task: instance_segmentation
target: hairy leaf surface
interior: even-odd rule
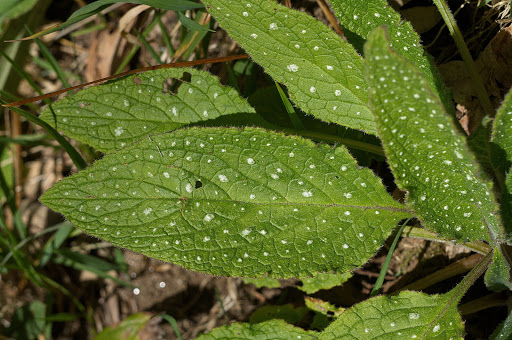
[[[48,107],[40,117],[73,138],[86,143],[105,153],[110,153],[135,142],[146,136],[170,131],[190,123],[200,122],[235,113],[254,112],[253,108],[231,88],[222,86],[218,78],[206,72],[188,68],[173,68],[146,72],[131,76],[106,84],[86,89],[73,96],[67,97]]]
[[[426,78],[431,88],[441,99],[447,109],[452,110],[452,98],[449,92],[446,88],[434,63],[432,58],[425,52],[420,42],[420,37],[414,30],[410,22],[402,20],[399,14],[390,7],[387,0],[369,0],[365,1],[355,0],[331,0],[330,2],[342,26],[358,36],[362,39],[366,40],[371,32],[378,27],[387,26],[390,46],[400,55],[412,62]],[[347,34],[349,40],[350,42],[350,34]]]
[[[369,299],[348,309],[321,334],[320,339],[415,339],[440,339],[461,338],[465,329],[455,304],[450,303],[451,294],[441,295],[429,295],[419,292],[405,291],[394,297],[380,296]],[[450,307],[446,311],[448,303]]]
[[[390,165],[399,187],[408,191],[407,201],[409,206],[413,208],[425,227],[432,229],[444,236],[462,241],[491,240],[489,232],[493,235],[502,234],[502,228],[495,213],[498,209],[487,186],[478,175],[479,170],[468,148],[464,137],[456,130],[451,117],[446,113],[437,96],[432,93],[424,76],[410,63],[389,48],[384,29],[377,29],[370,37],[365,47],[368,63],[368,75],[371,86],[371,101],[375,109],[377,124]]]
[[[375,125],[372,113],[368,107],[368,98],[367,87],[361,58],[352,47],[319,21],[304,13],[279,5],[275,1],[204,0],[207,9],[227,32],[250,54],[254,61],[258,63],[277,81],[285,84],[288,88],[291,99],[305,112],[325,121],[335,123],[372,134],[376,134]]]
[[[503,190],[503,194],[501,199],[502,209],[502,213],[506,228],[506,235],[505,239],[510,242],[512,238],[512,176],[510,170],[512,162],[512,90],[506,96],[502,105],[499,109],[494,121],[492,136],[491,142],[492,141],[494,148],[493,160],[499,169],[507,172],[502,174],[505,178],[505,182]]]
[[[317,333],[312,331],[306,331],[301,328],[295,327],[281,320],[272,320],[256,324],[246,323],[235,323],[228,326],[219,327],[214,329],[209,333],[202,335],[197,338],[199,340],[232,339],[247,340],[245,339],[264,340],[298,339],[306,340],[311,339],[317,339]]]
[[[197,271],[218,275],[235,276],[306,277],[321,272],[346,272],[362,265],[373,255],[401,219],[411,216],[408,211],[388,195],[380,180],[368,169],[360,169],[345,147],[332,148],[305,140],[259,129],[191,128],[143,140],[133,147],[128,147],[97,162],[90,168],[63,180],[43,195],[42,201],[53,209],[63,214],[78,227],[88,233],[123,247]]]

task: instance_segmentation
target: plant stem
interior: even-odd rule
[[[378,295],[382,286],[383,282],[391,261],[393,253],[405,227],[407,224],[413,217],[410,217],[401,225],[397,233],[389,250],[380,272],[376,282],[370,294],[370,298],[371,297]]]
[[[469,51],[453,15],[450,10],[445,0],[433,0],[434,4],[435,4],[444,20],[451,35],[455,42],[458,49],[467,68],[477,92],[477,95],[486,114],[490,116],[494,113],[494,110],[482,80],[479,75],[474,62]]]
[[[438,322],[454,304],[458,304],[458,303],[463,296],[475,281],[485,272],[492,260],[493,256],[493,251],[489,251],[482,259],[464,278],[458,285],[449,292],[447,294],[451,295],[443,310],[439,314],[430,324],[432,326]],[[425,333],[419,339],[425,339],[427,334],[433,328],[429,326],[430,327],[426,327]]]

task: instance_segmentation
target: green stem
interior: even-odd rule
[[[493,251],[489,251],[486,255],[464,278],[457,286],[447,293],[451,295],[444,308],[438,315],[430,324],[430,326],[425,328],[425,333],[419,339],[425,339],[427,334],[432,328],[446,313],[453,305],[458,303],[463,296],[475,281],[485,272],[492,260],[493,256]]]
[[[413,227],[409,227],[404,230],[404,235],[408,237],[421,239],[433,241],[438,242],[454,244],[454,241],[441,238],[437,233],[421,228]],[[467,248],[475,252],[485,255],[493,248],[487,244],[483,242],[470,242],[463,244],[457,244]]]
[[[370,294],[370,298],[371,297],[378,295],[382,286],[383,282],[391,261],[393,253],[405,227],[412,217],[410,217],[402,224],[397,233],[389,250],[380,272],[376,282]]]
[[[433,0],[434,4],[435,4],[444,20],[451,35],[455,42],[457,47],[468,70],[477,92],[477,95],[483,107],[486,114],[490,116],[494,113],[494,110],[484,85],[479,75],[474,62],[469,51],[453,15],[450,10],[445,0]]]

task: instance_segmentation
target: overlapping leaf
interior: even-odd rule
[[[452,99],[450,94],[444,85],[439,73],[433,62],[433,60],[424,50],[420,42],[420,37],[414,30],[410,22],[402,20],[399,14],[390,7],[387,0],[369,0],[365,1],[355,0],[331,0],[330,2],[341,24],[347,32],[347,36],[350,42],[351,33],[354,33],[357,39],[366,40],[371,32],[378,27],[385,25],[388,30],[389,42],[391,47],[400,55],[412,62],[426,78],[431,88],[441,98],[446,109],[452,110]],[[357,40],[353,42],[357,44]]]
[[[42,201],[53,209],[63,214],[78,227],[88,233],[120,246],[160,259],[176,263],[193,270],[219,275],[236,276],[304,277],[330,271],[344,273],[362,265],[375,253],[399,220],[411,215],[387,194],[380,180],[368,169],[360,169],[344,147],[315,146],[312,142],[258,129],[191,128],[153,137],[104,158],[88,169],[63,180],[43,195]]]
[[[202,0],[208,10],[225,30],[250,54],[254,61],[262,65],[275,80],[287,85],[292,101],[305,112],[325,121],[333,122],[369,133],[376,134],[373,116],[367,105],[368,95],[361,58],[352,47],[319,21],[304,13],[279,5],[274,1],[244,0]]]
[[[380,296],[369,299],[348,309],[321,334],[319,339],[415,339],[453,339],[462,338],[464,327],[457,310],[456,304],[450,303],[451,294],[441,295],[429,295],[418,292],[405,291],[394,297]]]
[[[73,96],[67,97],[47,108],[40,117],[71,137],[88,144],[103,152],[109,153],[131,144],[150,134],[156,134],[170,131],[190,123],[205,121],[228,114],[254,112],[253,108],[231,88],[222,86],[217,78],[206,72],[188,68],[173,68],[157,70],[127,77],[104,85],[86,89]]]
[[[435,230],[443,236],[463,241],[473,240],[491,240],[489,232],[494,236],[503,233],[497,214],[498,209],[487,186],[477,175],[479,171],[462,135],[456,130],[452,120],[444,110],[437,97],[432,93],[425,77],[409,62],[395,53],[389,48],[384,29],[378,29],[370,35],[366,48],[369,82],[371,87],[370,96],[375,111],[377,124],[390,165],[399,186],[408,192],[407,201],[426,227]]]
[[[282,320],[272,320],[256,324],[244,323],[237,323],[213,329],[210,333],[202,335],[197,338],[199,340],[232,339],[247,340],[245,339],[264,340],[293,339],[300,339],[305,340],[312,339],[316,339],[318,333],[311,331],[306,331],[301,328],[295,327],[286,323]]]

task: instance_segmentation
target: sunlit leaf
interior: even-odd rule
[[[366,300],[346,310],[319,336],[320,340],[331,339],[449,339],[458,339],[462,337],[464,330],[463,323],[459,315],[455,304],[450,303],[451,294],[441,295],[429,295],[418,292],[405,291],[396,296],[380,296]]]
[[[368,95],[361,57],[356,52],[352,46],[344,41],[321,22],[306,14],[280,5],[273,1],[260,1],[204,0],[207,9],[219,23],[246,51],[270,75],[277,81],[286,85],[292,101],[305,112],[327,122],[332,122],[372,134],[376,134],[375,125],[372,113],[368,107]]]
[[[495,213],[499,208],[494,202],[489,189],[478,175],[479,171],[473,156],[468,149],[465,139],[456,129],[451,117],[446,113],[437,96],[432,93],[428,83],[412,64],[392,51],[389,47],[384,29],[377,29],[370,37],[365,47],[368,63],[368,75],[371,86],[371,101],[375,110],[377,124],[390,165],[399,186],[408,192],[407,202],[421,220],[424,226],[437,232],[442,236],[462,241],[491,240],[490,234],[499,235],[503,233],[498,217]]]
[[[301,328],[292,326],[281,320],[272,320],[256,324],[244,323],[237,323],[213,329],[210,333],[202,335],[197,338],[199,340],[232,339],[248,340],[252,339],[257,340],[297,339],[305,340],[312,339],[310,340],[317,339],[317,332],[310,331],[306,331]]]
[[[368,0],[364,1],[356,0],[331,0],[330,2],[345,31],[347,37],[350,42],[360,45],[376,27],[387,26],[390,46],[400,55],[407,59],[417,67],[418,71],[424,75],[429,84],[432,91],[440,97],[447,110],[453,110],[452,98],[450,93],[445,86],[439,72],[434,64],[433,58],[425,52],[420,42],[420,37],[414,30],[410,22],[402,20],[399,14],[392,9],[387,0]]]
[[[136,145],[107,156],[88,169],[63,180],[44,194],[41,200],[51,208],[63,214],[78,227],[88,233],[117,245],[200,272],[230,276],[310,277],[320,272],[344,273],[362,265],[375,253],[399,220],[410,216],[409,211],[389,197],[381,181],[367,168],[359,168],[345,147],[332,148],[295,137],[289,137],[259,129],[191,128],[145,139]]]
[[[109,153],[135,142],[146,136],[170,131],[190,123],[206,121],[230,114],[255,112],[251,106],[231,88],[222,86],[217,78],[206,72],[188,68],[172,68],[147,72],[131,76],[103,85],[86,89],[73,96],[67,97],[48,107],[41,116],[43,120],[51,124],[71,137],[88,144],[103,152]]]

